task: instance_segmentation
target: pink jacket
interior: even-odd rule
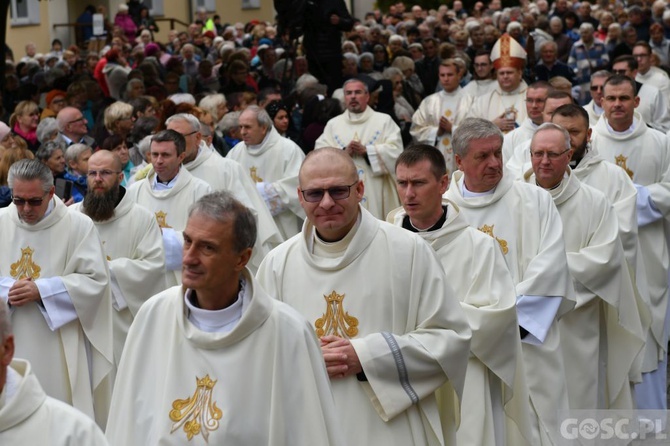
[[[120,13],[120,12],[115,15],[114,25],[120,27],[124,32],[129,43],[134,43],[137,31],[137,27],[135,23],[130,15],[126,13]]]

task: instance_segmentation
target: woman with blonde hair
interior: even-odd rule
[[[8,173],[9,169],[13,163],[22,159],[34,159],[34,154],[26,148],[17,148],[0,150],[0,208],[7,207],[11,202],[11,190],[8,185]]]
[[[36,130],[39,122],[40,113],[38,105],[34,102],[30,101],[22,101],[17,104],[14,113],[10,116],[9,124],[13,134],[26,142],[27,146],[32,152],[36,152],[40,145],[40,143],[37,138]]]

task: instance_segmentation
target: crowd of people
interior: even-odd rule
[[[167,42],[155,41],[160,29],[141,0],[129,0],[105,24],[105,34],[96,36],[88,25],[104,8],[87,7],[80,18],[82,45],[65,48],[58,39],[43,54],[30,42],[21,57],[7,61],[0,127],[0,444],[170,444],[495,445],[556,445],[565,440],[564,417],[570,410],[667,410],[667,355],[670,327],[668,217],[670,213],[670,4],[657,2],[522,1],[518,6],[456,0],[435,10],[400,3],[353,18],[341,0],[307,1],[298,12],[278,10],[277,22],[225,23],[225,17],[199,9],[186,31],[169,30]],[[667,419],[651,428],[641,416],[629,421],[638,432],[663,434]]]

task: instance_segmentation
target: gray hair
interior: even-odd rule
[[[295,90],[299,94],[306,88],[311,85],[315,85],[319,83],[318,79],[314,76],[308,73],[305,73],[299,77],[296,81]]]
[[[53,174],[47,165],[36,159],[22,159],[12,164],[8,173],[8,185],[13,191],[15,180],[28,181],[38,180],[42,183],[42,188],[45,193],[51,190],[54,184]]]
[[[208,112],[216,119],[217,115],[217,107],[220,105],[226,105],[227,103],[226,99],[224,95],[219,93],[220,94],[211,94],[206,96],[201,99],[199,103],[199,107]]]
[[[580,32],[584,31],[588,31],[586,30],[593,32],[594,30],[594,25],[588,22],[584,22],[580,25],[579,30]]]
[[[370,61],[374,61],[374,57],[372,53],[368,52],[363,52],[365,53],[360,54],[359,59],[359,63],[361,62],[365,59],[369,59]]]
[[[210,126],[200,122],[200,132],[203,138],[212,136],[212,131]]]
[[[554,130],[559,131],[563,135],[565,143],[565,150],[569,150],[571,147],[570,135],[567,130],[559,125],[552,122],[547,122],[542,124],[537,128],[532,137],[530,147],[532,151],[533,144],[538,134],[545,131]]]
[[[366,93],[369,93],[369,89],[367,84],[363,80],[356,78],[351,78],[344,82],[342,86],[342,90],[344,91],[344,89],[348,84],[353,83],[358,83],[362,84]]]
[[[399,75],[403,81],[405,77],[401,70],[401,69],[391,66],[393,67],[388,67],[383,71],[382,75],[383,79],[390,80],[395,76]]]
[[[92,148],[86,144],[76,143],[78,144],[73,144],[68,147],[65,151],[65,159],[68,164],[68,166],[70,162],[76,162],[79,156],[87,150],[92,150]]]
[[[173,122],[178,121],[185,121],[191,126],[191,130],[195,132],[201,131],[201,125],[199,120],[193,115],[186,113],[180,113],[173,115],[166,120],[165,123],[166,126]]]
[[[234,248],[237,253],[254,246],[257,234],[257,225],[253,214],[250,210],[237,200],[229,192],[223,191],[218,191],[209,194],[202,197],[189,208],[188,214],[189,218],[195,214],[199,214],[209,218],[218,222],[233,222],[233,234]]]
[[[474,140],[484,139],[492,137],[498,137],[502,148],[504,136],[498,127],[490,121],[479,118],[465,118],[453,133],[452,144],[455,153],[461,157],[466,156],[471,144]]]
[[[176,93],[171,95],[167,98],[169,99],[176,105],[178,105],[182,103],[186,103],[192,105],[196,105],[196,102],[194,96],[188,93]]]
[[[12,333],[12,328],[10,318],[8,305],[4,300],[0,299],[0,342],[4,342]]]
[[[252,105],[247,107],[242,113],[251,113],[255,116],[257,121],[260,126],[269,130],[273,125],[273,121],[270,117],[266,110],[256,105]]]
[[[217,125],[218,129],[225,135],[229,133],[230,131],[239,127],[239,117],[241,114],[241,112],[237,111],[235,112],[231,112],[226,114]]]
[[[345,53],[341,56],[345,59],[349,60],[350,61],[354,61],[357,65],[360,57],[356,54],[350,53]]]
[[[136,144],[138,150],[142,157],[145,161],[150,162],[150,156],[146,156],[150,151],[151,142],[153,135],[152,136],[151,134],[146,136]]]
[[[126,85],[126,92],[130,92],[132,89],[133,85],[138,84],[144,86],[144,82],[140,79],[134,78],[128,81]]]
[[[606,70],[600,70],[598,71],[597,71],[591,75],[591,79],[596,78],[607,78],[613,74]]]
[[[37,138],[40,143],[44,143],[54,138],[60,130],[58,122],[55,118],[49,117],[41,120],[38,125],[36,130]]]
[[[65,148],[64,142],[53,140],[55,141],[49,141],[41,145],[35,154],[36,159],[45,162],[58,150],[65,152]]]
[[[546,47],[551,46],[556,52],[558,48],[558,47],[555,41],[544,41],[540,46],[540,50],[544,49]]]

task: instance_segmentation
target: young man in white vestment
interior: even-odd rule
[[[611,204],[604,194],[586,184],[582,184],[569,167],[569,162],[573,152],[568,131],[555,123],[546,123],[539,127],[531,141],[532,168],[524,174],[523,180],[547,190],[551,195],[561,217],[568,264],[575,288],[576,306],[559,321],[562,349],[565,361],[570,409],[633,409],[634,405],[629,376],[637,358],[642,351],[646,338],[637,308],[634,286],[619,235],[618,224]]]
[[[207,146],[202,136],[201,130],[202,126],[196,117],[190,114],[183,113],[174,115],[166,120],[166,128],[177,131],[185,138],[186,145],[183,166],[192,176],[206,182],[215,191],[223,190],[229,192],[251,210],[257,218],[258,226],[257,239],[253,254],[248,266],[254,273],[266,254],[284,240],[263,200],[256,189],[254,182],[246,174],[241,165],[234,161],[222,157],[214,150]]]
[[[80,213],[66,207],[56,195],[51,170],[38,160],[21,160],[11,166],[8,177],[14,203],[0,211],[0,298],[9,304],[16,341],[16,354],[30,361],[34,371],[47,394],[73,406],[96,420],[104,428],[111,395],[113,359],[111,293],[109,287],[109,274],[100,240],[91,219]]]
[[[111,445],[117,446],[140,445],[269,445],[273,446],[344,445],[345,432],[340,429],[332,395],[316,337],[308,322],[289,306],[273,299],[260,287],[246,266],[256,239],[256,224],[252,212],[226,192],[220,191],[204,196],[190,207],[184,232],[183,267],[183,286],[175,286],[153,297],[142,306],[129,332],[118,373],[106,435]]]
[[[240,132],[242,139],[226,156],[231,159],[238,162],[255,184],[283,237],[285,241],[299,232],[304,218],[304,213],[294,192],[298,184],[298,173],[304,154],[301,148],[290,139],[282,137],[275,128],[272,120],[265,110],[257,106],[250,106],[241,113],[239,120]]]
[[[459,83],[463,76],[460,64],[454,59],[441,60],[439,68],[439,80],[442,90],[427,97],[423,100],[412,117],[410,132],[416,142],[435,146],[441,151],[445,158],[447,169],[449,176],[453,171],[455,166],[451,144],[453,127],[458,125],[459,116],[457,112],[464,97]]]
[[[506,163],[513,154],[515,148],[525,142],[530,140],[537,127],[544,122],[544,117],[543,113],[548,94],[552,87],[548,82],[543,81],[539,81],[530,85],[526,92],[525,104],[527,117],[520,126],[505,135],[503,145],[503,159]]]
[[[132,201],[121,183],[123,179],[122,164],[119,158],[110,151],[100,150],[89,158],[87,177],[88,191],[82,203],[73,204],[73,209],[78,210],[92,219],[100,237],[109,268],[112,295],[114,338],[114,364],[118,366],[129,327],[142,304],[151,296],[165,290],[165,259],[160,229],[153,213]]]
[[[657,88],[665,97],[666,101],[670,101],[670,79],[667,73],[662,69],[653,65],[651,56],[652,50],[648,42],[638,41],[633,47],[632,54],[637,60],[639,65],[635,80],[641,83],[651,85]]]
[[[604,85],[603,107],[605,112],[593,130],[592,145],[604,159],[619,166],[631,177],[637,189],[637,214],[640,251],[646,272],[652,320],[650,334],[646,344],[643,368],[643,383],[636,385],[635,395],[638,409],[663,409],[667,408],[666,391],[667,332],[668,286],[668,270],[670,262],[667,244],[665,218],[670,211],[670,149],[666,135],[649,127],[635,110],[640,100],[635,94],[635,82],[626,76],[614,75],[608,79]]]
[[[340,148],[354,160],[360,180],[366,184],[365,194],[362,199],[362,205],[375,217],[383,220],[389,212],[400,205],[394,182],[394,162],[403,150],[403,146],[400,130],[390,116],[373,110],[368,104],[370,96],[367,85],[359,79],[349,79],[343,86],[345,105],[344,113],[328,121],[322,135],[316,141],[315,148],[332,147]]]
[[[359,178],[352,158],[338,148],[325,148],[309,152],[300,170],[298,193],[307,217],[302,232],[271,252],[262,263],[257,277],[270,294],[294,307],[313,324],[321,341],[323,357],[330,377],[342,431],[347,432],[348,445],[432,445],[453,444],[455,440],[455,421],[462,391],[471,335],[466,318],[430,246],[418,236],[373,217],[360,203],[364,195],[364,184]],[[439,414],[435,391],[444,385],[452,386],[449,390],[443,389],[444,406],[452,410]]]
[[[204,181],[193,176],[182,164],[186,154],[186,141],[182,134],[174,130],[164,130],[151,137],[150,153],[152,165],[146,177],[132,185],[127,192],[131,201],[144,207],[153,213],[161,230],[165,253],[166,275],[166,287],[181,283],[181,254],[183,243],[182,232],[186,224],[188,207],[201,197],[211,192],[212,188]]]
[[[486,119],[492,121],[505,133],[509,132],[520,126],[527,117],[525,102],[527,85],[522,79],[523,71],[527,56],[526,52],[516,40],[506,33],[498,39],[491,51],[491,59],[496,70],[497,82],[495,88],[489,93],[476,98],[470,107],[464,100],[466,110],[458,111],[462,117],[473,117]]]
[[[388,221],[418,234],[433,247],[468,319],[472,332],[471,353],[468,362],[461,406],[461,421],[457,433],[457,444],[480,445],[531,444],[528,392],[525,382],[516,308],[516,294],[513,281],[505,263],[504,257],[495,240],[468,225],[456,205],[442,197],[448,186],[449,178],[446,171],[444,158],[438,149],[429,145],[417,144],[407,148],[398,159],[396,166],[396,183],[403,206],[389,214]]]
[[[522,341],[523,358],[530,397],[529,404],[532,408],[533,445],[557,444],[559,437],[559,411],[568,409],[564,365],[557,320],[574,306],[573,288],[568,270],[560,218],[549,194],[539,188],[515,180],[510,175],[503,175],[502,152],[503,134],[492,122],[471,117],[464,121],[454,134],[454,148],[459,169],[454,175],[445,197],[456,204],[467,221],[474,227],[494,238],[500,246],[516,287],[517,302],[516,307]]]
[[[28,361],[14,357],[14,338],[10,321],[10,310],[4,301],[0,299],[0,445],[24,445],[77,446],[81,445],[104,446],[108,444],[102,431],[93,420],[71,406],[46,395],[33,371]]]

